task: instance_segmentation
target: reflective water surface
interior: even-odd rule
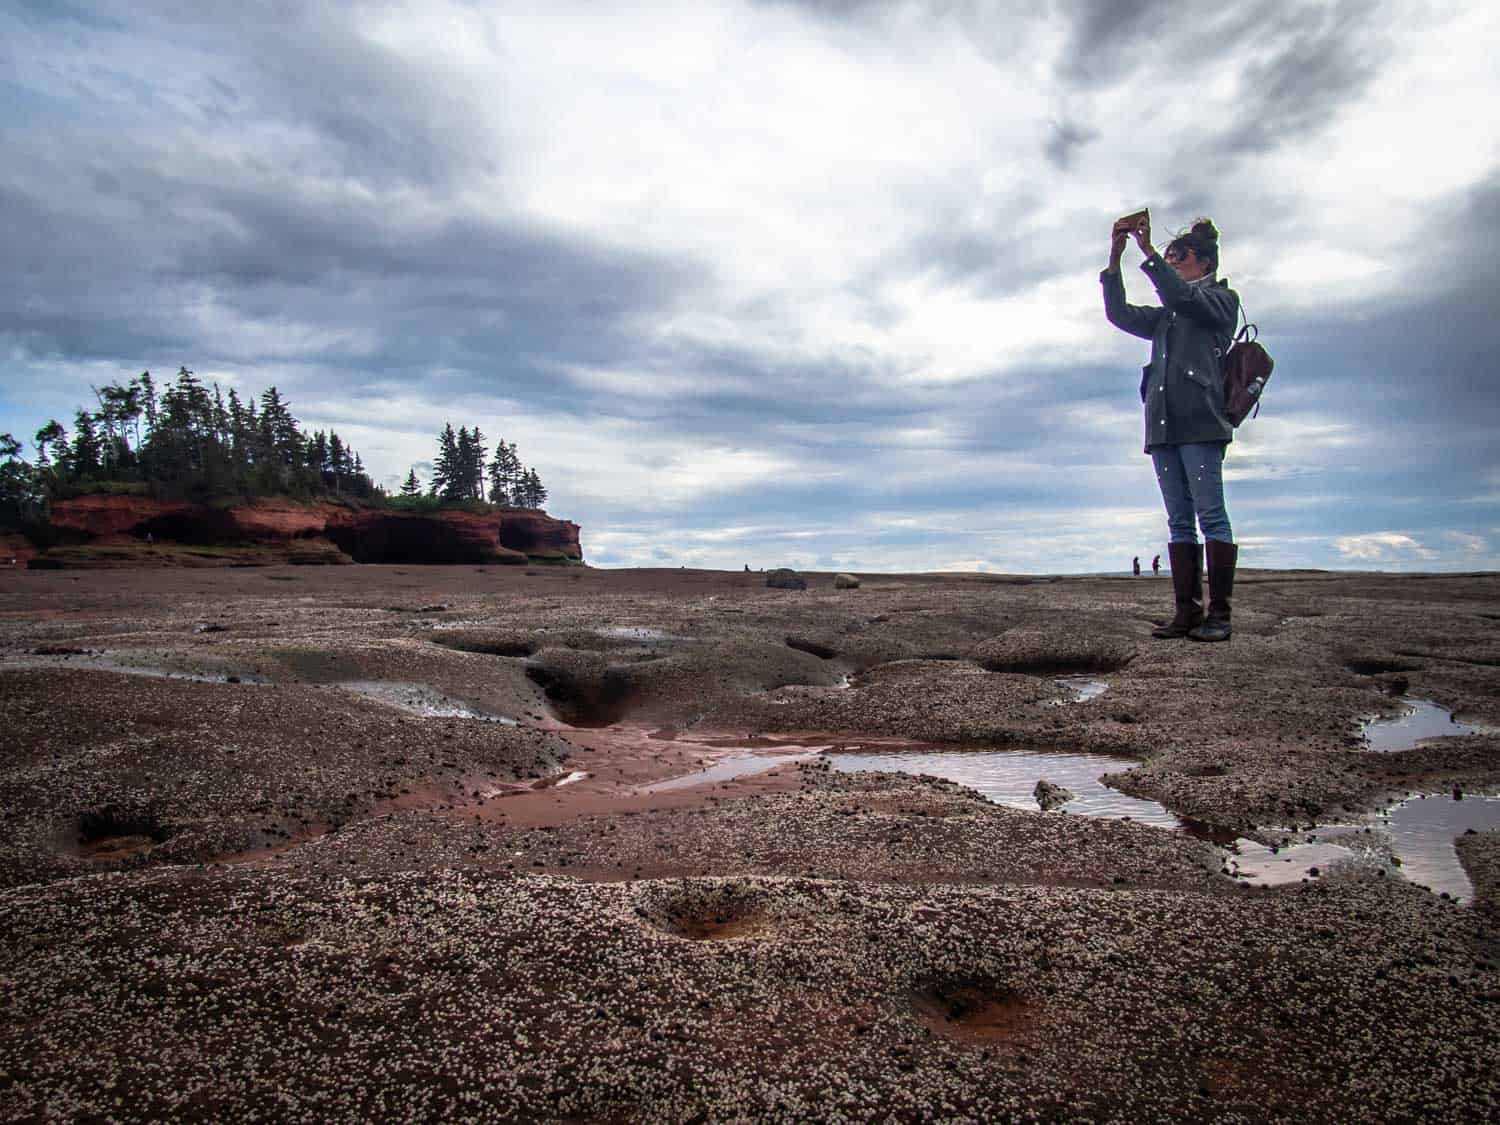
[[[1280,885],[1328,875],[1348,866],[1398,877],[1465,903],[1471,900],[1474,890],[1460,861],[1454,841],[1467,831],[1500,831],[1500,796],[1467,796],[1456,800],[1450,793],[1413,796],[1378,815],[1371,826],[1329,826],[1318,829],[1317,838],[1275,849],[1243,839],[1231,848],[1230,871],[1256,885]]]
[[[1034,794],[1036,783],[1043,779],[1073,791],[1078,796],[1060,807],[1064,812],[1109,818],[1128,818],[1171,829],[1182,826],[1183,821],[1156,802],[1127,796],[1102,784],[1102,774],[1129,770],[1134,762],[1103,755],[1031,750],[880,750],[844,751],[828,755],[835,769],[846,771],[878,770],[937,776],[970,787],[995,803],[1036,811],[1038,807]]]
[[[519,722],[511,717],[482,712],[461,701],[453,699],[423,684],[380,681],[346,681],[333,685],[338,689],[350,692],[426,718],[462,718],[493,722],[514,726]]]
[[[1376,752],[1397,752],[1414,748],[1420,740],[1439,737],[1448,737],[1480,733],[1481,728],[1457,721],[1451,712],[1430,701],[1412,699],[1405,702],[1406,712],[1396,717],[1371,719],[1364,724],[1363,733],[1369,749]]]
[[[1072,699],[1049,701],[1054,705],[1083,702],[1096,698],[1108,690],[1108,684],[1104,681],[1084,676],[1061,677],[1054,681],[1072,693]]]
[[[1152,826],[1185,831],[1225,848],[1225,865],[1230,874],[1254,885],[1273,886],[1324,877],[1351,866],[1367,873],[1381,871],[1467,903],[1473,890],[1459,860],[1453,841],[1466,830],[1500,830],[1500,797],[1439,795],[1415,796],[1360,824],[1322,826],[1313,832],[1289,837],[1287,845],[1273,847],[1216,833],[1173,813],[1156,802],[1124,795],[1103,783],[1103,775],[1127,771],[1134,762],[1105,755],[1024,749],[951,749],[883,740],[847,740],[821,745],[780,742],[769,745],[726,745],[709,767],[650,786],[648,792],[685,788],[763,772],[781,764],[822,756],[839,771],[873,770],[940,777],[973,789],[997,804],[1038,812],[1034,789],[1042,779],[1073,791],[1077,796],[1060,807],[1062,813],[1139,821]]]

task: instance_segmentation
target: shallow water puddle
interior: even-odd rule
[[[1103,755],[1019,750],[882,750],[830,753],[829,758],[835,768],[844,771],[873,770],[937,776],[971,788],[997,804],[1034,811],[1039,808],[1033,790],[1041,778],[1075,792],[1076,798],[1059,807],[1067,812],[1115,819],[1129,818],[1154,826],[1175,828],[1183,826],[1183,820],[1154,801],[1130,797],[1106,786],[1100,779],[1103,774],[1128,768],[1131,762]]]
[[[642,788],[642,793],[681,789],[761,773],[783,764],[822,756],[836,769],[847,772],[865,770],[935,776],[964,785],[999,805],[1038,812],[1034,789],[1041,778],[1072,791],[1076,796],[1059,808],[1075,815],[1134,820],[1149,826],[1181,830],[1225,847],[1226,838],[1171,812],[1155,801],[1130,797],[1105,785],[1101,776],[1128,768],[1130,761],[1097,754],[1022,750],[952,750],[866,740],[814,746],[784,743],[761,747],[729,746],[729,753],[706,768]],[[1465,902],[1474,894],[1457,856],[1454,840],[1468,830],[1500,830],[1500,797],[1433,795],[1405,800],[1368,824],[1319,827],[1315,838],[1275,848],[1244,839],[1227,843],[1226,865],[1232,874],[1253,885],[1280,886],[1322,876],[1338,867],[1355,866],[1371,872],[1379,870]]]
[[[829,746],[794,748],[789,752],[758,752],[748,749],[727,754],[710,766],[695,772],[641,787],[640,791],[646,793],[662,792],[725,781],[766,772],[780,765],[810,759],[829,750]]]
[[[1253,884],[1275,886],[1324,875],[1334,868],[1347,865],[1399,874],[1412,883],[1467,903],[1474,891],[1458,857],[1455,840],[1467,831],[1500,831],[1500,797],[1476,796],[1429,795],[1412,797],[1381,814],[1368,833],[1362,826],[1331,826],[1318,830],[1319,840],[1276,848],[1241,840],[1228,861],[1231,870]]]
[[[1412,749],[1423,739],[1449,737],[1481,733],[1481,728],[1457,721],[1451,712],[1427,700],[1413,699],[1406,702],[1406,712],[1400,716],[1373,719],[1364,723],[1363,734],[1370,751],[1390,753]]]
[[[1051,700],[1048,704],[1054,706],[1085,702],[1101,695],[1109,688],[1107,683],[1097,679],[1081,676],[1058,678],[1055,682],[1072,693],[1072,699]]]
[[[1401,859],[1403,875],[1412,882],[1466,901],[1472,897],[1473,889],[1458,860],[1454,840],[1468,831],[1500,831],[1500,797],[1465,797],[1457,801],[1450,795],[1429,795],[1408,800],[1392,809],[1382,820],[1391,836],[1393,853]]]
[[[518,720],[510,717],[481,712],[462,702],[450,698],[422,684],[378,681],[346,681],[334,685],[338,688],[426,718],[461,718],[500,723],[513,726],[518,725]]]
[[[594,634],[607,639],[634,641],[644,643],[688,640],[688,638],[670,633],[660,628],[645,626],[605,626],[594,629]]]

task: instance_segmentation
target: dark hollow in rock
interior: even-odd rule
[[[158,842],[163,842],[172,834],[161,822],[157,813],[149,807],[110,804],[81,813],[79,821],[79,837],[82,842],[92,842],[106,837],[123,836],[147,836]]]
[[[804,652],[824,660],[831,659],[838,655],[837,650],[809,639],[796,636],[786,636],[785,643],[790,647],[796,650]]]
[[[170,827],[162,823],[156,811],[148,807],[119,804],[110,804],[82,812],[78,824],[78,841],[84,853],[99,858],[123,858],[148,851],[152,846],[168,841],[174,833]]]
[[[1362,656],[1349,659],[1345,665],[1348,670],[1359,675],[1376,675],[1384,673],[1419,671],[1423,670],[1423,665],[1411,661],[1392,657]]]
[[[1019,657],[1012,659],[986,659],[978,662],[989,671],[1032,675],[1051,676],[1090,673],[1106,673],[1116,671],[1128,665],[1133,658],[1133,654],[1129,655],[1106,653],[1082,653],[1070,655],[1039,655],[1032,657]]]
[[[533,665],[526,669],[527,677],[542,688],[560,720],[573,727],[598,728],[610,726],[623,720],[628,714],[638,694],[637,690],[619,673],[610,668],[598,681],[577,678],[555,670]]]
[[[1179,771],[1185,776],[1196,778],[1214,778],[1227,776],[1229,772],[1227,767],[1217,764],[1185,767]]]
[[[990,672],[1049,676],[1107,673],[1122,669],[1134,659],[1137,651],[1134,645],[1124,638],[1095,635],[1061,635],[1051,630],[1020,628],[982,642],[971,650],[969,659]]]
[[[455,650],[487,655],[518,658],[531,656],[537,649],[536,643],[528,639],[512,636],[459,631],[444,631],[431,636],[432,643]]]
[[[992,981],[970,978],[944,978],[919,985],[912,994],[912,1006],[919,1019],[935,1033],[960,1042],[990,1043],[1016,1038],[1033,1022],[1031,1008],[1022,996],[1012,988]]]
[[[762,893],[754,889],[722,884],[696,884],[652,893],[636,910],[637,915],[662,932],[674,937],[695,941],[714,941],[753,936],[769,928],[770,922],[765,911]]]

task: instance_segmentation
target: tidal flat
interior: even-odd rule
[[[1169,579],[864,574],[854,590],[812,573],[805,591],[766,588],[763,573],[536,567],[350,566],[0,572],[0,1119],[555,1120],[1487,1120],[1500,1114],[1500,831],[1488,817],[1500,792],[1500,576],[1240,571],[1230,644],[1151,640],[1150,625],[1170,609]],[[1024,797],[1043,779],[1077,791],[1048,813]],[[1425,808],[1452,830],[1410,830]]]

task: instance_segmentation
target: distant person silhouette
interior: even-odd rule
[[[1137,556],[1133,558],[1132,567],[1134,577],[1139,577],[1141,573],[1141,567],[1139,557]]]
[[[1238,555],[1224,501],[1222,466],[1233,428],[1226,417],[1219,362],[1234,333],[1240,306],[1239,296],[1217,277],[1219,233],[1211,220],[1199,218],[1159,254],[1152,244],[1149,214],[1144,211],[1114,222],[1108,266],[1100,275],[1107,320],[1122,330],[1151,342],[1151,360],[1144,368],[1139,390],[1145,407],[1145,451],[1151,456],[1167,514],[1169,530],[1168,556],[1173,578],[1175,612],[1171,621],[1153,630],[1153,637],[1221,641],[1230,639],[1231,598]],[[1119,265],[1123,251],[1132,235],[1145,257],[1141,266],[1162,301],[1158,306],[1128,305]],[[1198,529],[1200,525],[1206,542],[1209,599],[1206,615],[1203,608]]]
[[[1153,557],[1152,565],[1153,576],[1159,576],[1160,568],[1160,555],[1158,554]]]

